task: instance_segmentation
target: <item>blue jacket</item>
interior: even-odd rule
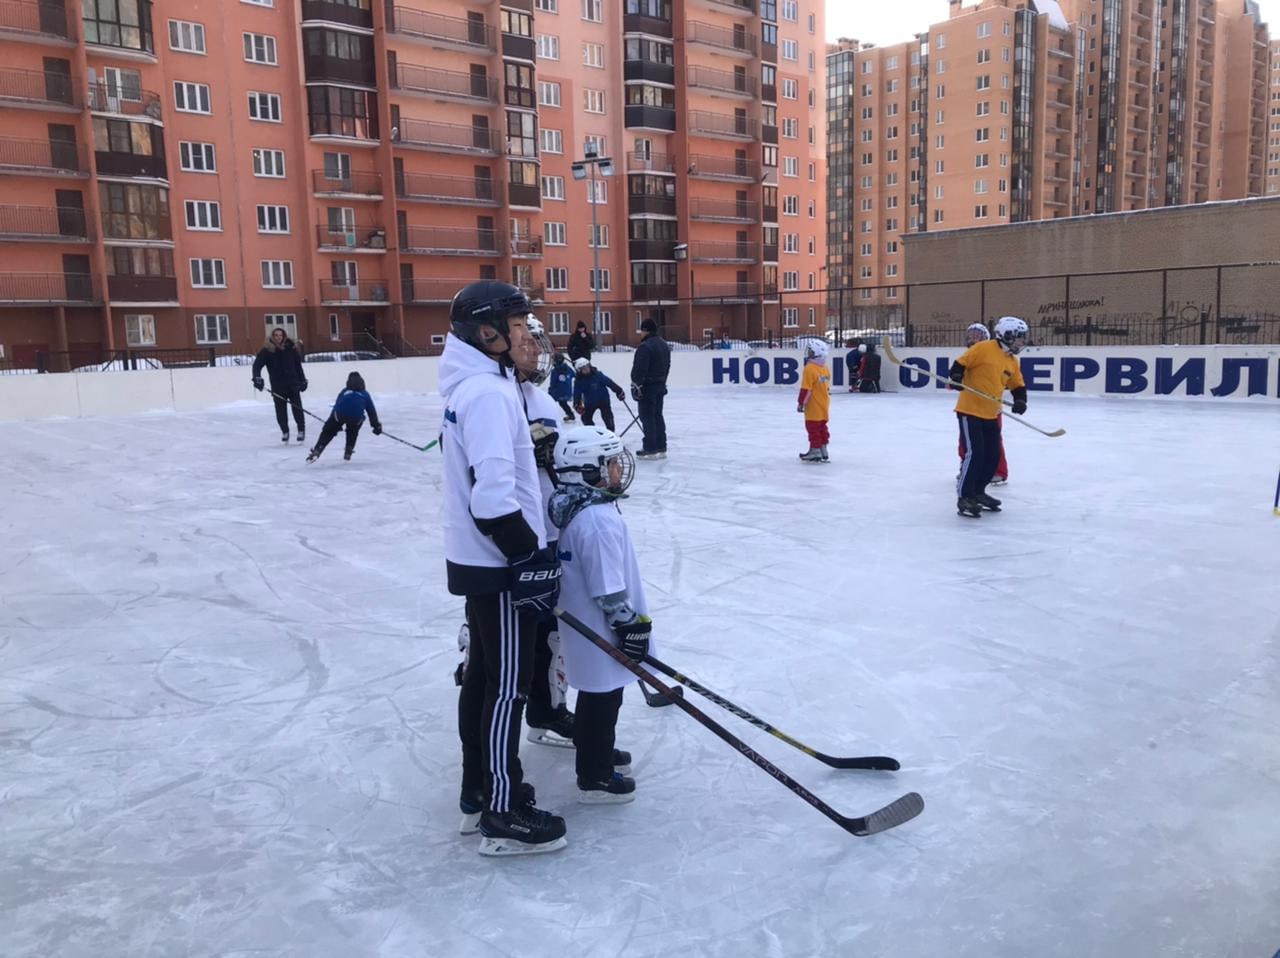
[[[621,398],[622,393],[621,388],[600,370],[593,370],[592,374],[586,375],[579,374],[575,376],[573,395],[575,405],[594,406],[603,406],[609,404],[608,392],[612,391]]]
[[[553,367],[549,385],[549,395],[558,402],[571,399],[574,393],[574,383],[575,374],[571,366],[566,362],[562,362]]]
[[[338,395],[333,407],[334,413],[343,418],[363,420],[367,411],[372,425],[379,425],[379,421],[373,401],[367,391],[347,388],[341,391]]]

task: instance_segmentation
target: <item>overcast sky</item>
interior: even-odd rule
[[[906,42],[933,23],[946,21],[948,8],[948,0],[841,0],[826,0],[827,39],[834,40],[842,36],[880,45]],[[1260,9],[1263,17],[1270,25],[1273,38],[1280,34],[1280,0],[1260,0]]]

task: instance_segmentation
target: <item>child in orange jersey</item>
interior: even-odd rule
[[[808,451],[799,455],[800,460],[807,462],[828,462],[829,458],[827,446],[829,441],[828,421],[829,417],[830,373],[826,363],[829,348],[825,341],[814,339],[807,343],[805,353],[805,363],[798,400],[797,411],[804,414],[809,443]]]

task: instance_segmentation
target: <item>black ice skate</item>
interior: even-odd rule
[[[474,791],[465,790],[460,794],[459,807],[463,815],[459,830],[461,835],[469,835],[478,832],[480,818],[487,806],[487,802],[482,792],[478,789]],[[534,806],[536,801],[534,785],[523,781],[517,788],[515,802],[517,806]]]
[[[289,432],[285,429],[282,433],[281,441],[285,443],[289,441],[290,437]]]
[[[983,492],[976,495],[973,498],[982,508],[988,511],[995,512],[1001,511],[1001,501]]]
[[[502,813],[485,810],[480,816],[479,829],[482,836],[478,851],[482,856],[505,857],[516,855],[548,853],[567,846],[565,820],[527,804]]]
[[[626,776],[615,770],[607,779],[597,780],[578,777],[578,802],[584,804],[615,804],[628,803],[634,800],[636,784],[634,779]]]
[[[526,723],[528,727],[526,738],[532,743],[565,748],[573,748],[574,715],[563,705],[547,717],[532,717],[526,714]]]
[[[630,774],[631,769],[632,758],[629,752],[624,750],[614,749],[612,753],[612,765],[615,772],[624,775]]]
[[[352,457],[353,453],[353,449],[348,448],[344,450],[344,461],[350,461]]]
[[[957,502],[957,510],[959,515],[967,517],[980,518],[982,514],[982,508],[980,503],[976,499],[969,497],[960,497]]]
[[[306,463],[312,463],[316,461],[320,456],[320,452],[313,448],[309,452],[306,459]]]
[[[296,439],[300,443],[305,441],[305,431],[299,430]]]

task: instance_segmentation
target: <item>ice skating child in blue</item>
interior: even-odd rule
[[[346,387],[339,393],[329,417],[323,425],[319,439],[307,456],[307,463],[316,461],[330,441],[345,427],[346,433],[345,441],[344,460],[351,460],[358,434],[367,413],[374,435],[381,435],[382,428],[374,403],[366,389],[363,379],[358,372],[350,372]]]
[[[564,413],[564,423],[575,422],[574,410],[570,404],[573,398],[575,375],[573,368],[563,353],[555,352],[553,359],[553,364],[549,384],[549,393],[552,399],[557,402]]]

